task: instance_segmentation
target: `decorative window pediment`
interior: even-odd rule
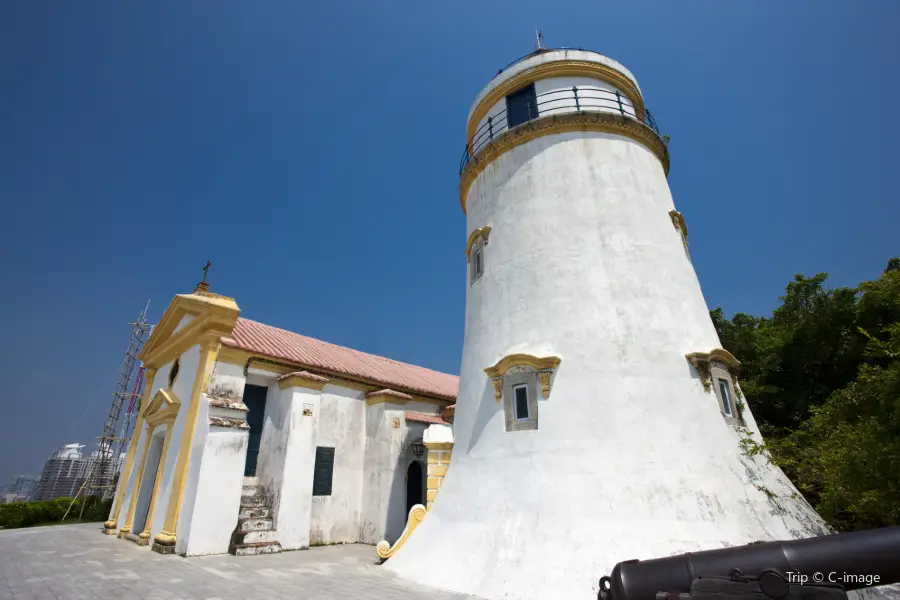
[[[489,234],[491,229],[489,225],[472,232],[468,238],[465,252],[470,268],[470,282],[473,283],[479,279],[484,272],[485,266],[485,252],[484,247],[488,244]]]
[[[152,399],[143,412],[144,419],[151,427],[155,427],[160,424],[173,421],[177,415],[181,402],[179,398],[170,390],[159,389],[154,395]]]
[[[668,212],[675,228],[679,233],[682,239],[685,251],[689,257],[688,244],[688,230],[682,213],[676,210],[672,210]]]
[[[558,357],[553,356],[541,358],[526,354],[514,354],[505,357],[493,366],[483,370],[492,380],[495,391],[495,398],[498,403],[503,396],[504,378],[509,375],[527,373],[536,373],[540,381],[540,385],[543,396],[546,400],[550,397],[552,374],[561,361]]]
[[[741,364],[734,356],[724,349],[714,349],[706,353],[699,352],[686,355],[687,359],[697,370],[706,391],[713,391],[718,399],[720,409],[728,422],[734,424],[742,424],[741,403],[733,395],[741,396],[741,392],[737,384],[737,379]]]
[[[487,245],[491,228],[489,225],[482,228],[474,230],[470,235],[467,241],[465,252],[468,261],[471,261],[471,250],[477,243],[481,243],[483,245]]]
[[[691,364],[697,369],[704,386],[708,392],[712,387],[711,367],[717,362],[725,365],[726,369],[731,372],[734,378],[739,371],[741,363],[730,353],[724,349],[718,348],[706,353],[702,352],[691,353],[685,356]]]

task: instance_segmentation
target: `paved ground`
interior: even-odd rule
[[[46,527],[0,531],[0,600],[349,600],[353,599],[430,600],[478,600],[474,598],[423,587],[403,580],[376,566],[374,547],[362,545],[334,546],[267,556],[235,557],[228,555],[189,558],[162,556],[123,540],[101,534],[99,524]]]

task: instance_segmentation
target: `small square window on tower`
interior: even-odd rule
[[[469,275],[470,283],[473,283],[482,277],[485,269],[485,247],[487,246],[491,227],[485,226],[472,232],[467,241],[465,251],[466,257],[469,267]]]
[[[528,402],[528,392],[527,385],[517,385],[513,388],[514,396],[514,400],[515,420],[520,421],[527,420],[529,417]]]
[[[734,416],[733,413],[731,395],[728,381],[724,379],[719,379],[717,380],[720,392],[720,396],[722,401],[724,413],[730,417]]]
[[[538,404],[539,384],[537,372],[521,372],[513,374],[509,374],[504,378],[503,401],[503,407],[505,418],[506,432],[533,430],[538,429]]]

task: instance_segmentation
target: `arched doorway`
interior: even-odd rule
[[[407,491],[406,512],[408,514],[412,507],[418,504],[426,505],[424,472],[421,461],[412,461],[408,468],[406,481]]]

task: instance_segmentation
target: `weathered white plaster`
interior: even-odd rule
[[[331,496],[312,496],[310,531],[310,542],[315,543],[359,542],[359,529],[363,482],[363,465],[366,448],[365,437],[366,425],[365,404],[362,392],[328,383],[323,389],[316,421],[315,446],[335,447],[333,487]]]
[[[453,443],[454,441],[452,429],[449,425],[430,424],[425,430],[423,436],[423,443]]]
[[[242,365],[221,362],[217,362],[210,378],[209,393],[214,396],[236,400],[242,399],[246,381]]]
[[[146,462],[141,479],[131,530],[136,534],[142,532],[146,524],[146,520],[159,465],[161,459],[166,426],[160,425],[155,428],[148,437],[150,444],[147,454]],[[143,438],[140,443],[145,443]]]
[[[179,373],[172,390],[181,402],[181,406],[172,426],[172,437],[167,453],[163,458],[164,464],[161,483],[154,509],[151,530],[151,540],[162,531],[170,500],[175,472],[175,464],[180,450],[182,434],[190,403],[193,384],[199,360],[200,350],[198,346],[194,346],[181,355]],[[170,363],[159,369],[154,382],[154,391],[148,398],[152,398],[156,390],[167,386]],[[176,552],[182,536],[185,532],[180,530],[176,532]]]
[[[411,402],[404,404],[380,403],[367,406],[366,411],[365,453],[363,471],[362,508],[360,518],[360,541],[374,544],[384,539],[392,543],[400,536],[407,521],[405,478],[409,464],[414,458],[409,450],[411,442],[423,437],[425,424],[407,421],[405,417],[405,410],[434,410],[434,405],[417,406]]]
[[[321,391],[299,387],[281,390],[276,383],[269,387],[266,404],[266,412],[257,469],[260,485],[266,489],[275,524],[277,540],[285,550],[308,548],[311,522],[313,470],[314,466],[316,441],[315,430],[319,413]],[[311,414],[304,415],[304,408]]]
[[[674,205],[660,161],[649,149],[628,138],[595,132],[547,135],[505,152],[478,176],[469,190],[466,233],[489,224],[492,228],[482,278],[466,287],[466,321],[460,385],[453,428],[455,443],[450,467],[431,512],[397,555],[386,563],[387,569],[419,583],[489,598],[596,598],[598,580],[618,562],[765,540],[798,538],[826,533],[826,525],[802,499],[791,499],[796,491],[779,469],[741,453],[738,430],[726,423],[713,391],[706,392],[685,354],[720,347],[698,280],[668,213]],[[549,398],[538,401],[538,430],[505,432],[503,411],[484,369],[514,351],[561,358]],[[748,429],[759,439],[756,423],[745,408]],[[778,495],[773,501],[756,484]]]
[[[247,430],[208,425],[205,414],[208,403],[203,401],[197,426],[194,451],[199,455],[198,478],[195,497],[186,499],[182,511],[190,525],[183,534],[186,543],[185,556],[227,553],[231,535],[235,527],[240,509],[240,501],[248,438]]]

